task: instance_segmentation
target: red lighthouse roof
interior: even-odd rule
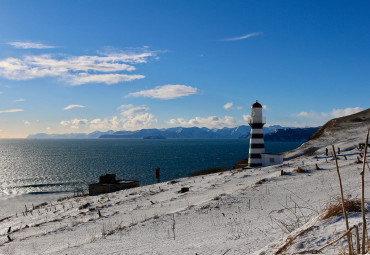
[[[252,108],[262,108],[262,105],[259,103],[258,103],[257,99],[256,101],[252,106]]]

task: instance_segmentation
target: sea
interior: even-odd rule
[[[248,157],[249,140],[245,139],[168,139],[160,140],[138,139],[0,139],[0,218],[24,211],[34,205],[55,200],[72,194],[75,188],[81,188],[88,193],[88,184],[98,182],[100,176],[109,173],[114,173],[120,179],[138,180],[141,186],[156,183],[155,170],[160,167],[161,182],[167,181],[188,176],[193,172],[207,168],[220,167],[227,167],[231,169],[236,162]],[[265,142],[266,153],[279,153],[296,148],[302,144],[298,142]]]

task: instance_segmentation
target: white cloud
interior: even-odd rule
[[[22,122],[26,125],[30,125],[32,123],[30,121],[26,120]]]
[[[80,127],[81,126],[86,126],[88,124],[88,120],[86,119],[78,119],[76,118],[70,121],[61,121],[60,124],[64,126],[68,126],[68,127],[76,129]]]
[[[262,32],[253,32],[255,33],[251,33],[238,37],[228,38],[220,40],[222,41],[233,41],[246,39],[252,37],[259,36],[263,34]]]
[[[330,114],[331,114],[332,117],[336,118],[344,116],[353,114],[359,112],[363,110],[364,109],[359,107],[355,107],[353,108],[337,109],[333,109]]]
[[[327,118],[328,116],[328,114],[323,112],[324,113],[317,113],[312,111],[310,112],[301,112],[295,115],[297,117],[302,117],[310,119],[321,120],[319,119]]]
[[[249,122],[251,118],[251,116],[249,115],[243,115],[243,120],[248,123],[249,123]]]
[[[140,91],[134,93],[130,93],[129,96],[140,97],[147,97],[166,100],[171,99],[192,95],[198,93],[198,89],[190,86],[182,85],[175,85],[167,84],[169,85],[158,86],[153,89]]]
[[[110,130],[108,129],[115,130],[120,129],[120,127],[121,127],[119,118],[116,116],[114,116],[110,118],[103,118],[105,119],[97,118],[90,121],[90,127],[94,129],[95,130]]]
[[[147,128],[151,127],[152,124],[157,122],[153,114],[147,113],[143,113],[141,114],[137,114],[125,119],[121,119],[121,120],[123,123],[123,128],[127,130],[135,130],[140,129]]]
[[[14,42],[9,42],[8,44],[16,48],[23,49],[42,49],[55,48],[55,46],[46,45],[41,43],[25,42],[16,41]]]
[[[13,100],[13,102],[21,102],[26,101],[22,98],[18,98],[20,99]]]
[[[11,110],[6,110],[0,111],[0,113],[11,113],[18,112],[22,112],[25,110],[21,109],[9,109]]]
[[[67,106],[63,109],[65,110],[69,110],[75,108],[84,108],[87,106],[79,105],[70,105],[68,106]]]
[[[234,109],[241,110],[244,108],[241,106],[234,106],[234,103],[233,102],[229,102],[227,103],[223,106],[225,110],[226,109]]]
[[[46,77],[59,77],[74,85],[96,82],[108,84],[112,84],[120,82],[125,82],[145,78],[145,75],[133,74],[128,74],[116,73],[124,71],[129,72],[136,70],[134,64],[146,63],[151,59],[155,59],[155,52],[144,52],[142,53],[111,53],[99,56],[88,56],[56,57],[48,54],[24,56],[21,58],[7,58],[0,61],[0,76],[4,77],[11,80],[25,80]]]
[[[80,128],[78,127],[88,128],[94,130],[136,130],[151,127],[153,123],[157,123],[157,120],[153,114],[149,113],[149,109],[145,106],[134,107],[133,105],[123,105],[118,108],[122,110],[120,116],[116,116],[101,118],[96,118],[91,120],[83,119],[75,119],[71,121],[61,121],[60,124],[67,127],[72,128]]]
[[[125,111],[126,109],[134,107],[132,104],[127,104],[129,105],[122,105],[117,108],[121,111]]]
[[[233,127],[237,126],[237,122],[233,117],[229,116],[224,116],[224,118],[220,118],[216,116],[210,116],[206,118],[196,117],[192,119],[188,120],[182,119],[184,118],[171,119],[167,122],[172,125],[176,125],[184,127],[201,127],[214,128]]]
[[[263,109],[267,110],[268,109],[267,105],[263,105],[263,107],[262,105]]]
[[[233,103],[231,102],[229,102],[224,105],[224,109],[230,109],[233,105]]]
[[[336,118],[344,116],[353,114],[359,112],[363,110],[363,108],[359,107],[355,107],[353,108],[338,109],[334,109],[329,113],[324,113],[326,112],[318,113],[313,111],[307,112],[301,112],[295,115],[297,117],[302,117],[306,118],[320,120],[318,119]]]
[[[297,116],[302,117],[308,117],[309,118],[314,116],[314,114],[313,113],[303,112],[299,112],[301,113],[297,114]]]
[[[73,85],[79,85],[87,83],[104,83],[108,85],[109,85],[121,82],[127,82],[132,81],[138,79],[142,79],[146,77],[143,75],[138,75],[116,74],[96,74],[94,75],[86,73],[81,73],[83,74],[73,75],[69,76],[67,80]]]
[[[363,109],[359,107],[355,107],[353,108],[337,109],[333,109],[332,111],[328,113],[324,112],[318,113],[313,111],[307,112],[304,111],[297,114],[292,115],[298,118],[301,120],[306,119],[310,121],[310,123],[306,123],[305,126],[316,126],[321,125],[326,122],[332,118],[336,118],[356,113],[362,111]],[[291,123],[296,125],[294,126],[301,125],[301,123],[300,123]]]
[[[133,107],[124,111],[121,112],[121,115],[125,116],[129,116],[141,114],[141,113],[146,112],[150,109],[149,108],[145,106],[141,106],[139,107]]]

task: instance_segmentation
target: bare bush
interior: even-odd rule
[[[326,214],[321,218],[323,219],[327,219],[331,217],[343,214],[341,199],[342,198],[338,197],[333,200],[333,201],[329,203],[325,210]],[[344,200],[344,204],[347,212],[361,212],[361,200],[357,198],[353,199],[348,198]]]
[[[305,173],[306,171],[306,170],[300,167],[297,168],[292,171],[299,173]]]
[[[304,151],[304,155],[307,156],[314,156],[317,149],[314,147],[310,147],[308,148]]]
[[[258,181],[254,184],[262,184],[267,181],[266,179],[262,179]]]

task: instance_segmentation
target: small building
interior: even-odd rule
[[[283,162],[283,155],[279,154],[262,153],[261,156],[262,161],[262,165],[263,167],[268,166],[279,164],[282,164]]]
[[[116,180],[116,175],[114,174],[107,174],[103,176],[100,176],[99,181],[99,183],[90,184],[89,187],[89,194],[90,196],[113,192],[126,189],[137,187],[139,187],[139,181],[135,180]]]

